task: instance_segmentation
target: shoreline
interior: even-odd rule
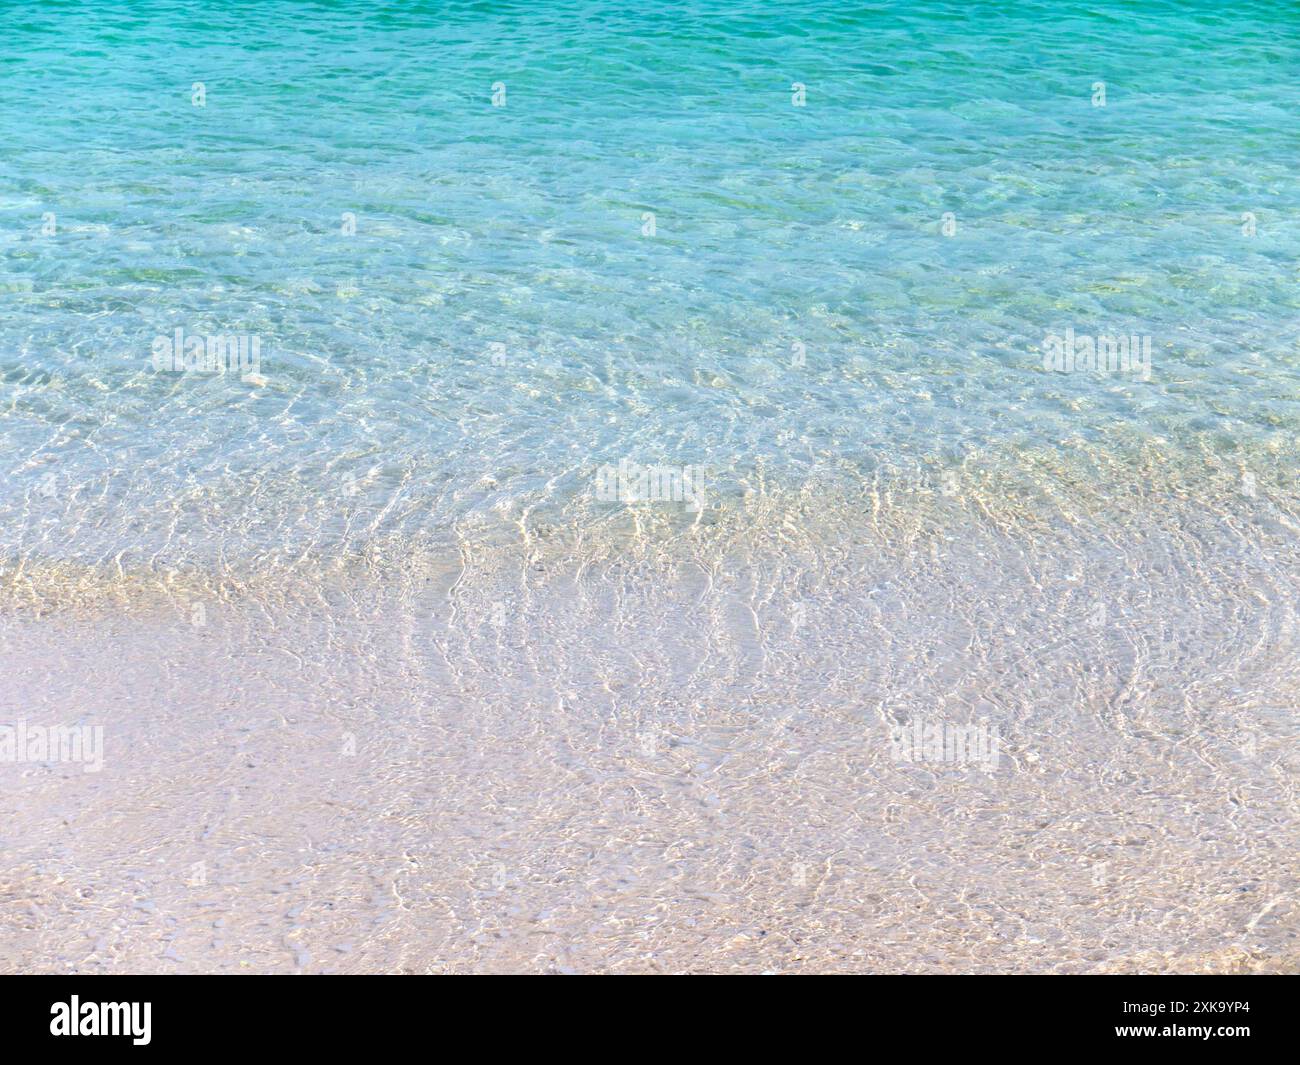
[[[437,572],[410,556],[281,595],[264,585],[208,600],[197,625],[187,596],[97,597],[89,611],[0,612],[4,720],[104,725],[103,771],[85,774],[78,765],[0,764],[0,800],[12,863],[0,904],[17,933],[0,952],[0,970],[99,972],[881,971],[912,972],[1295,971],[1295,836],[1296,579],[1285,526],[1242,540],[1238,513],[1185,510],[1127,539],[1106,525],[1031,542],[990,520],[958,534],[921,523],[897,542],[822,535],[814,551],[779,525],[728,529],[716,555],[681,536],[629,555],[487,548]],[[896,729],[921,723],[997,729],[996,766],[896,760]]]

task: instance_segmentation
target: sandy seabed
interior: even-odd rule
[[[433,563],[389,550],[292,584],[204,582],[8,571],[0,635],[0,721],[104,726],[104,765],[0,763],[0,970],[48,972],[1276,972],[1300,970],[1297,934],[1296,560],[1291,516],[1262,500],[1242,500],[1215,510],[1142,502],[1140,526],[1104,521],[1029,525],[963,501],[961,520],[889,525],[890,506],[830,507],[823,498],[809,514],[750,515],[746,533],[687,529],[667,546],[597,550],[579,538],[471,547]],[[919,721],[996,734],[997,762],[899,761],[896,737]]]

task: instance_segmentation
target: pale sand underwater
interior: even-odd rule
[[[456,560],[381,552],[295,587],[233,581],[217,589],[103,578],[58,608],[35,611],[11,573],[0,646],[5,719],[105,724],[104,767],[0,765],[0,814],[8,863],[0,886],[1,968],[53,972],[1293,972],[1297,970],[1296,515],[1274,499],[1225,496],[1217,512],[1176,501],[1176,485],[1147,486],[1165,505],[1056,516],[970,494],[965,483],[954,498],[903,486],[855,498],[756,499],[713,526],[539,542],[465,545]],[[918,718],[997,729],[996,766],[896,760],[889,725]]]
[[[1300,288],[1300,21],[1274,0],[874,4],[733,0],[598,8],[585,0],[221,5],[142,0],[127,5],[22,4],[0,43],[0,971],[58,972],[1238,972],[1300,970],[1297,593],[1300,580]]]

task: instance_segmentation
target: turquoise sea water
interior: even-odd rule
[[[409,537],[590,496],[595,468],[620,461],[703,466],[722,500],[763,472],[795,486],[835,469],[850,477],[913,460],[942,469],[1029,449],[1127,455],[1156,447],[1253,463],[1262,484],[1290,490],[1300,381],[1297,375],[1300,25],[1290,4],[1013,4],[997,11],[960,4],[670,4],[651,11],[601,4],[270,4],[6,5],[0,88],[0,348],[4,386],[0,515],[18,552],[63,559],[148,561],[166,536],[171,558],[211,564],[213,537],[327,552],[364,528]],[[264,382],[153,371],[150,345],[175,332],[259,336]],[[1151,337],[1151,377],[1043,371],[1042,340],[1065,330]]]
[[[0,764],[0,968],[60,971],[1294,971],[1300,501],[1295,497],[1300,406],[1300,11],[1288,3],[509,3],[0,3],[0,720],[104,725],[104,770]],[[927,723],[997,732],[996,765],[899,760],[893,740]],[[256,339],[257,364],[218,374],[154,363],[175,334]],[[1044,363],[1045,342],[1135,337],[1150,366],[1063,370]]]

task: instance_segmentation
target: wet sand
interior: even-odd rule
[[[9,581],[0,646],[4,720],[105,724],[105,765],[0,765],[0,815],[6,864],[0,883],[0,970],[51,972],[1277,972],[1298,970],[1295,566],[1286,526],[1240,523],[1268,503],[1246,499],[1216,512],[1172,507],[1123,538],[1112,523],[1026,531],[974,516],[903,531],[882,509],[876,532],[849,508],[822,508],[847,523],[840,538],[750,517],[749,533],[574,555],[571,545],[466,547],[456,561],[364,563],[288,593],[251,586],[196,590],[121,581],[35,612]],[[897,760],[889,729],[920,719],[996,729],[997,765]]]

